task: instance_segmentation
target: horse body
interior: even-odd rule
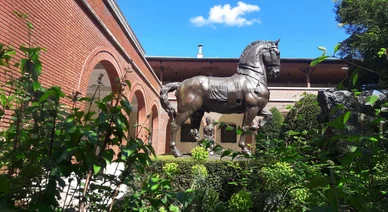
[[[269,99],[269,91],[267,87],[267,79],[266,72],[269,72],[271,76],[275,77],[279,74],[280,68],[280,53],[277,48],[278,42],[269,42],[257,41],[250,44],[244,51],[242,55],[238,66],[237,73],[229,77],[216,77],[198,76],[187,79],[179,83],[170,83],[163,86],[160,95],[161,104],[172,119],[170,135],[170,144],[173,155],[177,157],[182,155],[176,147],[175,141],[176,133],[180,126],[189,118],[191,119],[191,127],[194,131],[198,132],[204,112],[215,112],[225,114],[240,113],[244,113],[244,117],[242,125],[243,133],[240,137],[239,145],[244,153],[250,154],[245,143],[245,133],[248,128],[256,128],[252,120],[258,115],[264,115],[265,120],[271,119],[272,115],[268,110],[263,110]],[[177,113],[168,100],[168,92],[174,91],[178,102]]]

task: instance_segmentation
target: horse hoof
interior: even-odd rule
[[[241,152],[244,154],[249,155],[247,156],[251,156],[251,151],[247,149],[243,149]]]
[[[177,158],[178,157],[182,157],[183,156],[181,152],[177,149],[173,149],[172,151],[172,155]]]
[[[249,130],[252,131],[257,131],[258,130],[258,126],[257,125],[253,125],[249,127]]]

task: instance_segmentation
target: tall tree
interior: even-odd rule
[[[337,0],[335,3],[336,20],[339,24],[339,26],[344,28],[349,37],[341,43],[342,46],[339,52],[339,56],[344,57],[342,58],[353,60],[362,65],[380,73],[388,76],[388,60],[384,57],[379,57],[378,53],[382,47],[388,47],[388,0]],[[388,78],[380,77],[380,81],[384,82],[388,82]]]

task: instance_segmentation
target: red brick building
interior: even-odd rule
[[[90,83],[94,83],[94,79],[100,71],[106,73],[105,83],[109,84],[108,89],[115,90],[116,78],[124,75],[125,68],[129,68],[132,72],[126,78],[132,82],[132,91],[126,94],[128,98],[132,100],[136,110],[131,122],[145,123],[146,127],[152,128],[152,136],[159,142],[154,142],[154,147],[158,153],[165,153],[165,133],[159,136],[159,129],[165,128],[167,124],[159,102],[159,92],[161,84],[145,57],[145,52],[114,0],[62,0],[58,1],[46,0],[39,1],[13,0],[2,0],[0,4],[0,43],[12,45],[17,48],[21,44],[28,44],[26,24],[19,18],[13,15],[14,10],[27,13],[34,27],[32,37],[33,44],[48,49],[40,55],[43,63],[42,86],[60,85],[66,94],[70,94],[74,91],[79,91],[83,96],[91,92]],[[147,139],[148,133],[144,130],[137,133],[141,139]],[[149,121],[145,116],[152,114]],[[4,82],[4,77],[0,80]]]

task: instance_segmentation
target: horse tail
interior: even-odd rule
[[[181,83],[182,82],[172,82],[174,83],[169,83],[162,86],[160,93],[160,100],[162,108],[167,112],[169,117],[174,120],[177,114],[176,115],[176,111],[172,106],[168,99],[168,93],[169,93],[177,89]]]

